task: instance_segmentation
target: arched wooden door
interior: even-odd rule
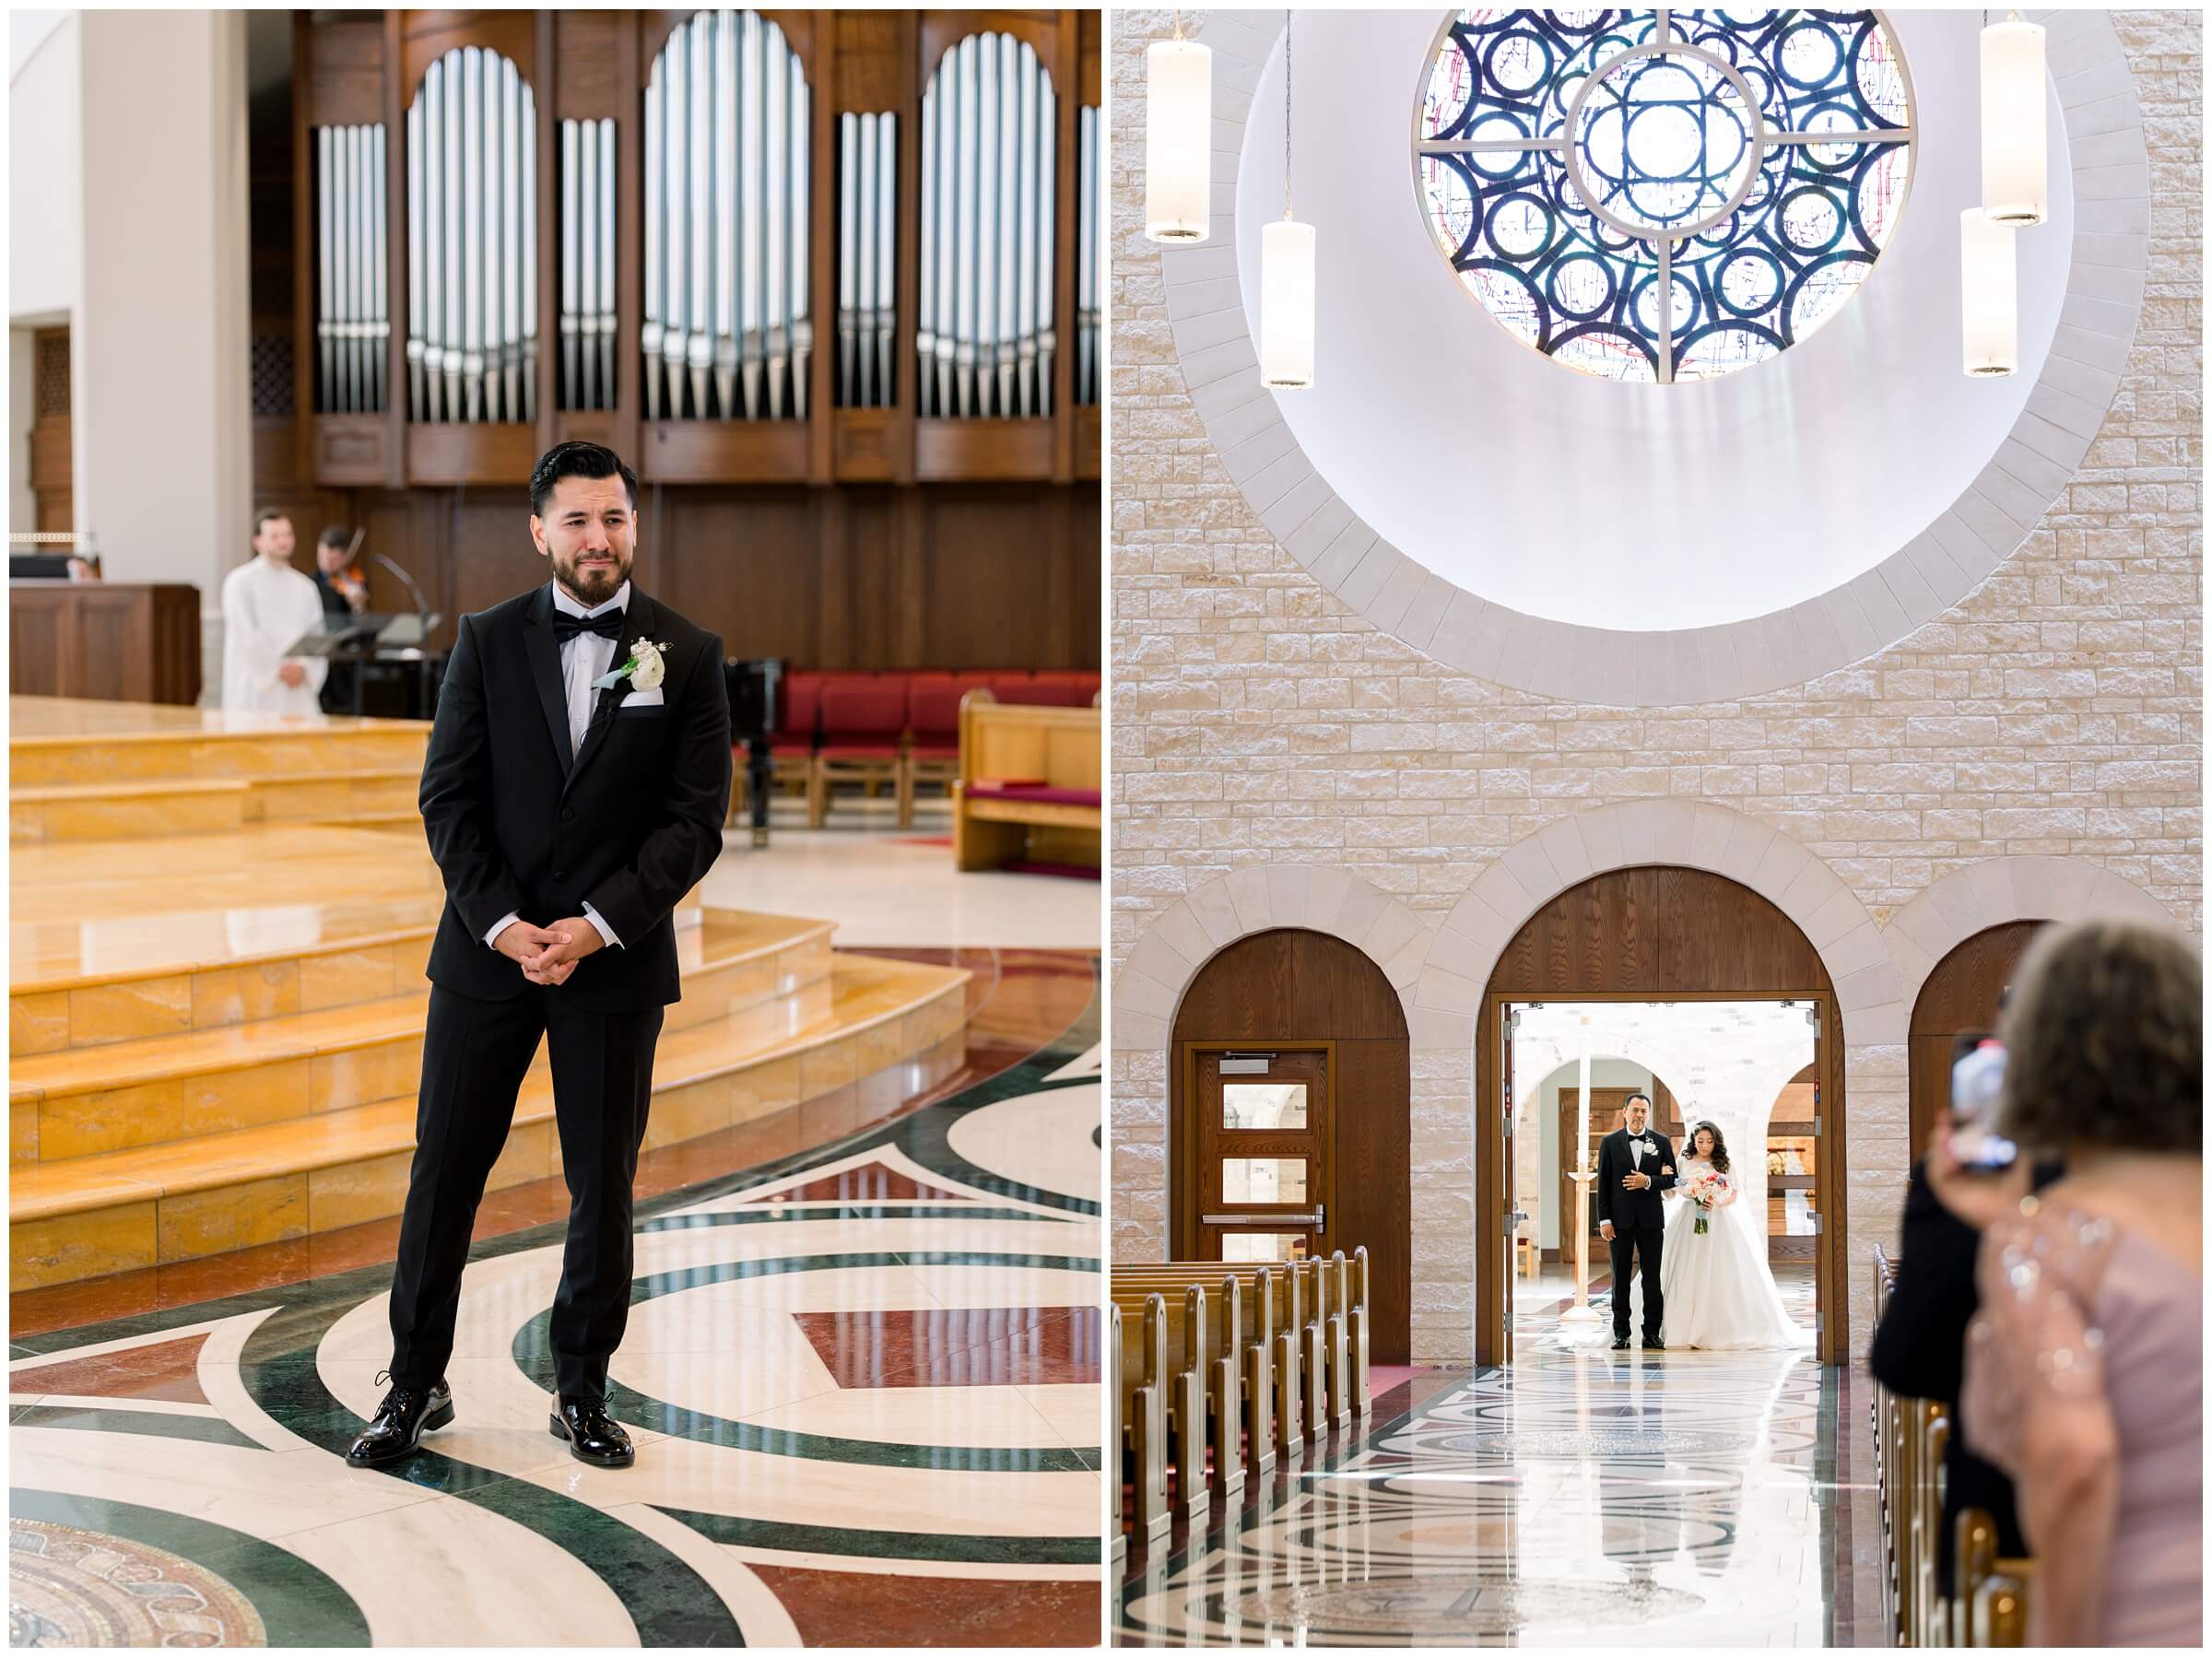
[[[1843,1277],[1845,1224],[1843,1045],[1832,984],[1816,948],[1783,911],[1745,886],[1702,871],[1663,864],[1608,871],[1559,894],[1532,915],[1500,956],[1486,990],[1477,1036],[1477,1360],[1486,1363],[1510,1362],[1512,1312],[1509,1008],[1517,1002],[1793,998],[1807,1003],[1815,1014],[1815,1072],[1822,1099],[1817,1175],[1823,1193],[1816,1253],[1821,1362],[1838,1363],[1848,1349],[1847,1297]]]
[[[1371,1355],[1375,1363],[1405,1364],[1410,1354],[1410,1064],[1408,1033],[1397,993],[1375,961],[1335,936],[1301,929],[1277,929],[1240,939],[1209,960],[1194,978],[1175,1015],[1171,1049],[1170,1198],[1172,1252],[1182,1259],[1266,1258],[1369,1249]]]
[[[1998,1018],[1998,1000],[2034,936],[2048,922],[2030,920],[2008,923],[1975,934],[1952,948],[1931,970],[1915,1001],[1909,1030],[1909,1114],[1912,1157],[1918,1158],[1937,1112],[1947,1099],[1950,1084],[1950,1050],[1955,1036],[1971,1029],[1994,1029]]]

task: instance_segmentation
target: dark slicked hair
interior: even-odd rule
[[[1648,1107],[1652,1107],[1653,1101],[1650,1095],[1639,1090],[1630,1093],[1623,1102],[1624,1111],[1637,1100],[1641,1099]]]
[[[610,449],[590,441],[571,441],[559,444],[541,457],[532,471],[529,487],[533,515],[544,518],[557,484],[562,477],[576,476],[597,480],[618,476],[624,483],[631,510],[637,507],[638,482],[633,471]]]
[[[1999,1026],[2008,1057],[1995,1127],[2035,1149],[2058,1149],[2077,1141],[2147,1151],[2195,1150],[2203,1133],[2202,965],[2194,945],[2170,931],[2130,923],[2091,922],[2048,928],[2034,940],[2022,962]]]
[[[256,510],[253,533],[256,537],[262,534],[266,524],[275,521],[290,521],[291,515],[287,510],[273,506],[264,506]]]
[[[342,524],[334,524],[324,528],[318,538],[318,546],[345,546],[350,545],[352,531],[348,526]]]

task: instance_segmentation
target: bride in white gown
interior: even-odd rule
[[[1661,1280],[1665,1304],[1662,1336],[1668,1349],[1739,1350],[1810,1346],[1815,1336],[1789,1317],[1767,1262],[1764,1231],[1752,1224],[1722,1134],[1714,1122],[1700,1122],[1692,1131],[1674,1187],[1664,1193],[1670,1205],[1662,1253]],[[1726,1188],[1713,1192],[1711,1207],[1702,1206],[1689,1194],[1708,1173],[1720,1175]],[[1700,1216],[1707,1224],[1702,1233],[1696,1227]]]

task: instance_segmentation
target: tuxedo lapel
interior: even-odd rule
[[[598,691],[582,746],[568,775],[563,796],[604,746],[607,729],[617,710],[633,690],[632,682],[626,677],[606,690]],[[640,639],[652,636],[654,614],[651,599],[633,584],[624,613],[624,625],[609,664],[609,672],[618,669],[629,659],[633,645]]]
[[[564,773],[572,769],[566,697],[561,673],[559,643],[550,621],[554,609],[551,585],[542,586],[525,615],[525,652],[549,734]]]

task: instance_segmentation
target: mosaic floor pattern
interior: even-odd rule
[[[371,1377],[388,1358],[385,1262],[240,1293],[13,1336],[10,1370],[10,1613],[12,1644],[527,1645],[1096,1644],[1100,1609],[1099,1002],[1091,987],[1018,1059],[970,1072],[969,1086],[841,1142],[640,1200],[631,1322],[613,1366],[610,1404],[639,1447],[632,1470],[585,1468],[547,1434],[549,1307],[559,1270],[560,1226],[541,1224],[477,1241],[465,1281],[452,1381],[460,1419],[393,1470],[351,1471],[338,1458],[381,1394]],[[1096,958],[1073,955],[1071,969],[1091,983]]]
[[[1523,1310],[1513,1366],[1453,1376],[1427,1371],[1380,1401],[1369,1433],[1278,1475],[1240,1510],[1216,1515],[1207,1534],[1131,1557],[1119,1599],[1117,1644],[1721,1646],[1851,1644],[1848,1584],[1838,1593],[1836,1534],[1856,1493],[1839,1471],[1839,1376],[1802,1355],[1611,1352],[1560,1338],[1555,1317]],[[1786,1292],[1809,1315],[1809,1287]]]

